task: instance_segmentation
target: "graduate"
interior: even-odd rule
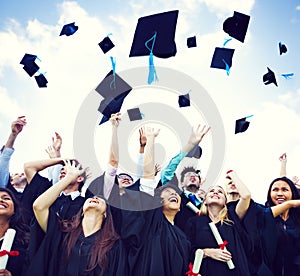
[[[24,222],[19,204],[12,191],[6,188],[0,188],[0,247],[1,249],[5,236],[5,234],[9,228],[14,229],[16,232],[11,248],[8,252],[0,251],[1,256],[8,255],[8,261],[5,269],[0,269],[0,275],[5,275],[22,276],[23,266],[25,262],[26,250],[28,245],[29,237],[29,228]]]
[[[232,208],[228,209],[226,205],[227,201],[226,194],[222,187],[216,185],[209,188],[205,196],[204,203],[201,207],[200,212],[201,212],[200,216],[190,218],[187,223],[185,231],[187,236],[191,242],[192,248],[191,260],[193,260],[195,251],[199,248],[203,250],[204,254],[199,274],[208,276],[213,275],[239,275],[241,276],[250,275],[243,241],[241,237],[243,230],[239,221],[244,216],[246,211],[249,206],[250,198],[247,190],[244,190],[244,194],[241,198],[242,200],[236,204],[235,213],[232,212]],[[222,244],[218,244],[209,225],[212,221],[213,222],[224,242]],[[234,268],[229,268],[227,262],[231,261],[234,265]],[[238,179],[235,173],[231,172],[230,175]]]
[[[35,200],[33,207],[35,216],[40,228],[45,232],[45,236],[40,246],[31,260],[31,263],[25,275],[92,275],[102,276],[127,275],[126,259],[121,241],[115,231],[110,210],[105,200],[100,197],[96,196],[87,199],[78,213],[73,219],[68,221],[60,219],[50,206],[67,186],[79,180],[87,169],[80,169],[80,164],[76,165],[75,161],[65,161],[65,177],[46,191]]]
[[[138,275],[149,276],[154,275],[177,276],[185,275],[189,268],[188,264],[190,248],[190,243],[184,233],[174,223],[175,216],[179,212],[181,200],[179,187],[168,184],[156,190],[154,195],[139,191],[127,191],[121,196],[118,189],[112,189],[112,193],[115,193],[114,200],[118,197],[120,202],[120,206],[126,206],[126,209],[114,208],[114,212],[121,212],[120,227],[120,232],[128,253],[129,275]],[[156,187],[155,173],[154,150],[154,139],[158,135],[158,131],[150,127],[145,127],[145,134],[147,137],[147,142],[145,149],[143,180],[148,180],[149,184],[152,180]]]

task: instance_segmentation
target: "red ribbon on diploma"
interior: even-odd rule
[[[7,255],[12,256],[18,256],[19,255],[19,251],[15,250],[17,251],[9,251],[3,250],[1,251],[0,252],[0,257]]]
[[[191,276],[198,276],[198,273],[195,273],[191,270],[193,269],[193,265],[191,262],[189,265],[189,271],[188,271],[184,274]]]
[[[222,244],[219,244],[220,249],[223,250],[225,249],[225,247],[228,243],[225,239]]]

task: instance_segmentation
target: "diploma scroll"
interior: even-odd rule
[[[195,253],[195,258],[194,260],[192,272],[198,274],[199,274],[200,267],[202,262],[203,256],[204,253],[202,249],[197,249]]]
[[[217,228],[214,223],[215,222],[210,222],[209,225],[216,240],[218,244],[219,245],[223,245],[224,243],[219,233]],[[229,260],[228,262],[227,260],[227,264],[229,268],[230,269],[234,269],[235,267],[232,261],[233,260]],[[225,245],[224,248],[225,249],[226,249]]]
[[[4,236],[3,242],[1,248],[0,252],[4,251],[8,251],[8,253],[11,249],[16,232],[14,229],[9,228],[6,232]],[[0,257],[0,269],[5,269],[7,264],[9,255],[7,254],[6,254]]]
[[[189,202],[185,205],[189,208],[199,216],[200,216],[200,211],[193,203]]]

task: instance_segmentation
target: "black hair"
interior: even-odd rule
[[[184,179],[184,175],[189,172],[193,172],[197,174],[200,180],[200,170],[198,170],[191,166],[187,167],[185,167],[181,172],[180,177],[181,175],[180,180],[182,183]]]

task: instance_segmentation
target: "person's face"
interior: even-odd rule
[[[168,210],[176,210],[178,211],[180,209],[181,199],[179,194],[172,188],[165,188],[161,193],[160,197],[162,198],[163,208],[163,209]]]
[[[91,198],[88,198],[85,202],[83,206],[83,214],[88,210],[92,209],[97,210],[102,214],[104,214],[106,211],[107,206],[105,200],[99,197],[95,196]]]
[[[200,186],[200,179],[199,175],[194,172],[188,172],[184,174],[184,176],[182,186],[183,188],[187,188],[191,186],[196,187],[194,188],[199,188]]]
[[[276,205],[283,203],[284,201],[291,200],[292,198],[292,192],[290,187],[285,181],[281,180],[274,182],[271,188],[270,196],[273,203]]]
[[[133,183],[133,179],[130,175],[124,174],[123,173],[118,175],[118,179],[119,187],[121,188],[125,188],[131,186]]]
[[[202,189],[198,189],[198,197],[202,199],[206,198],[205,197],[206,192]]]
[[[215,204],[217,204],[221,206],[225,206],[226,202],[226,200],[225,191],[219,186],[214,186],[210,188],[209,189],[206,195],[205,200],[206,205]]]
[[[0,191],[0,214],[1,216],[4,215],[9,218],[14,214],[14,203],[11,197],[8,193],[4,191]]]
[[[22,193],[25,187],[27,182],[26,177],[24,173],[24,172],[20,173],[15,173],[11,175],[10,180],[10,184],[18,191]]]
[[[230,177],[226,177],[225,181],[225,185],[226,193],[228,194],[232,194],[237,193],[238,195],[238,191],[234,183],[233,183],[231,178]]]

